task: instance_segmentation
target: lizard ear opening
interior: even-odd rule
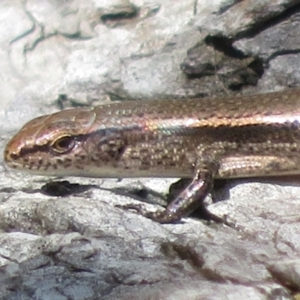
[[[69,152],[75,147],[76,143],[74,137],[70,136],[62,136],[58,138],[51,144],[51,149],[54,153],[55,154],[64,154]]]

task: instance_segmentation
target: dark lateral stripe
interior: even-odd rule
[[[49,151],[50,143],[48,143],[46,144],[41,146],[39,145],[34,145],[33,147],[29,148],[25,148],[25,147],[21,149],[19,156],[20,157],[26,156],[26,155],[38,152],[47,152]]]
[[[26,155],[38,152],[49,152],[51,147],[52,142],[48,142],[47,144],[43,145],[33,145],[33,147],[29,148],[24,147],[24,148],[21,149],[19,156],[20,157],[26,156]],[[85,135],[79,135],[73,136],[74,140],[80,142],[84,141],[92,134],[87,134]]]

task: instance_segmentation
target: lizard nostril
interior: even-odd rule
[[[12,153],[8,156],[13,160],[17,160],[18,159],[18,155],[14,153]],[[8,154],[8,153],[7,152],[7,154]]]

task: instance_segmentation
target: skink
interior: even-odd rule
[[[215,178],[225,178],[300,174],[300,89],[252,96],[156,101],[130,101],[94,107],[78,108],[63,111],[50,115],[39,117],[27,123],[8,143],[4,152],[5,163],[12,168],[43,175],[99,177],[179,177],[192,179],[189,185],[162,211],[145,213],[146,216],[162,223],[175,222],[188,215],[200,205],[211,190]]]

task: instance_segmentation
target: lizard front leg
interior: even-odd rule
[[[140,213],[146,217],[151,219],[160,223],[172,223],[178,221],[183,217],[185,217],[202,205],[204,200],[213,187],[213,183],[214,177],[217,172],[219,167],[215,160],[209,159],[203,159],[196,164],[195,170],[195,175],[191,183],[172,201],[168,205],[164,211],[150,212],[140,211]]]

